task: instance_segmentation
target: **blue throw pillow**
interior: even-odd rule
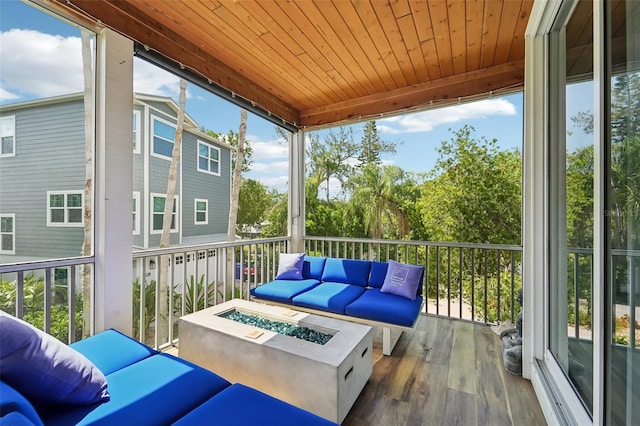
[[[416,299],[418,287],[420,285],[422,276],[424,272],[424,266],[410,265],[397,262],[393,260],[388,260],[389,266],[383,284],[380,291],[385,293],[389,293],[404,297],[412,301]]]
[[[27,323],[0,310],[0,375],[3,380],[18,391],[34,404],[62,404],[83,405],[110,400],[105,375],[83,355],[49,335]]]
[[[279,264],[278,273],[275,279],[299,280],[303,279],[302,273],[304,261],[305,253],[281,253],[279,256]]]

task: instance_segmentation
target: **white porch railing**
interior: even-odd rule
[[[289,238],[245,240],[164,249],[134,250],[133,255],[133,320],[135,337],[157,348],[177,341],[177,319],[181,316],[236,297],[248,299],[250,289],[273,279],[277,272],[277,254],[289,251]],[[520,308],[516,297],[522,284],[522,250],[521,246],[416,241],[315,237],[305,237],[303,250],[310,255],[385,261],[389,259],[426,266],[423,294],[425,298],[424,313],[486,324],[515,320]],[[94,257],[73,258],[0,265],[0,308],[30,322],[64,341],[73,342],[93,332],[93,302],[83,303],[86,294],[93,298],[92,289],[83,295],[83,280],[92,280]],[[591,267],[593,255],[591,249],[568,249],[568,264],[573,273],[569,275],[569,338],[591,340],[591,336],[585,333],[591,326]],[[613,290],[614,304],[628,310],[629,325],[636,323],[640,288],[640,252],[613,252],[611,261],[616,273],[624,277],[625,286]],[[634,348],[640,346],[633,326],[617,332],[617,345]],[[159,277],[163,260],[167,263],[167,286],[161,287]]]
[[[160,249],[137,250],[133,252],[134,279],[132,288],[133,294],[133,332],[137,339],[158,348],[177,342],[178,334],[177,325],[179,317],[234,298],[249,299],[249,289],[273,279],[277,273],[277,253],[288,251],[289,239],[284,237],[266,239],[244,240]],[[163,262],[166,262],[167,276],[166,285],[162,286],[160,278]],[[231,271],[228,265],[232,265]]]
[[[441,242],[314,237],[305,237],[305,253],[324,256],[385,261],[392,259],[397,261],[425,266],[424,294],[425,298],[424,313],[482,323],[494,323],[509,320],[514,323],[520,308],[517,304],[517,294],[522,285],[522,246]]]

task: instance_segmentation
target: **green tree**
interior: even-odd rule
[[[360,152],[358,156],[358,160],[361,166],[363,165],[372,164],[379,165],[382,163],[381,154],[385,153],[396,154],[396,145],[393,143],[381,140],[375,121],[368,121],[363,128],[363,135],[360,146]]]
[[[353,166],[351,162],[358,154],[360,149],[357,143],[353,142],[353,132],[351,128],[340,127],[335,131],[331,130],[322,142],[317,134],[312,134],[307,145],[308,171],[309,169],[308,179],[318,185],[325,184],[325,198],[327,202],[331,199],[330,194],[330,182],[332,178],[336,178],[342,185],[353,171]]]
[[[237,224],[237,229],[241,232],[246,230],[251,227],[255,227],[261,224],[266,218],[268,211],[272,207],[273,199],[272,195],[268,192],[267,187],[262,184],[258,181],[254,179],[243,179],[240,187],[239,198]]]
[[[420,199],[418,203],[422,216],[424,225],[432,239],[442,241],[506,244],[519,244],[521,236],[521,157],[518,150],[506,151],[498,151],[496,139],[489,141],[483,137],[479,140],[472,139],[473,127],[465,126],[456,132],[450,141],[443,141],[438,151],[439,157],[434,168],[423,185]]]
[[[389,166],[381,167],[372,162],[362,166],[359,172],[353,175],[346,184],[346,188],[350,191],[349,203],[351,212],[355,217],[360,213],[367,235],[374,239],[387,238],[404,238],[410,235],[409,218],[405,196],[407,191],[406,186],[411,184],[403,170],[396,166]]]
[[[262,229],[262,236],[266,238],[283,236],[287,235],[288,231],[287,225],[288,219],[288,197],[287,193],[276,193],[272,195],[272,206],[266,214],[266,222]]]

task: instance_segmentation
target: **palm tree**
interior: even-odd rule
[[[363,218],[365,229],[373,239],[381,239],[385,234],[386,228],[388,236],[402,237],[409,234],[408,216],[402,207],[400,194],[404,193],[404,186],[405,178],[403,170],[396,166],[390,166],[380,167],[373,163],[363,165],[358,174],[352,176],[346,187],[352,192],[349,203],[351,212],[359,211]]]

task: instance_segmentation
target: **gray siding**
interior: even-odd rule
[[[14,262],[38,258],[54,258],[80,255],[83,239],[83,227],[47,227],[48,202],[47,191],[83,191],[85,178],[84,110],[82,96],[61,99],[58,103],[47,102],[1,107],[0,116],[15,116],[16,130],[16,157],[0,157],[0,213],[15,214],[15,255],[0,255],[0,262]],[[180,233],[171,233],[171,245],[179,244],[182,238],[199,237],[200,241],[219,240],[221,234],[226,235],[229,210],[230,188],[230,150],[224,145],[218,145],[203,135],[200,140],[220,147],[220,176],[197,172],[197,141],[200,134],[184,131],[181,164],[176,190],[180,203]],[[150,212],[145,207],[151,204],[150,193],[166,194],[170,160],[151,155],[150,135],[145,134],[146,127],[156,115],[164,121],[175,123],[175,119],[154,112],[153,108],[145,110],[144,106],[135,104],[132,109],[140,111],[140,153],[133,154],[133,191],[140,194],[138,209],[140,220],[140,234],[132,236],[136,247],[146,247],[159,247],[160,234],[150,234]],[[209,216],[207,225],[194,225],[194,202],[196,198],[208,200]],[[160,102],[148,102],[155,108],[175,115],[171,108]],[[145,179],[145,163],[148,163],[148,175]]]
[[[84,111],[82,99],[75,101],[16,110],[12,113],[9,109],[2,112],[3,116],[14,115],[16,127],[16,157],[4,157],[0,159],[0,213],[15,213],[16,246],[16,255],[10,260],[10,256],[3,255],[3,261],[15,261],[27,258],[50,258],[80,255],[83,238],[83,227],[47,227],[47,191],[82,191],[84,187],[85,173]]]
[[[220,148],[220,176],[197,171],[197,135],[185,132],[183,139],[183,159],[182,166],[183,188],[183,237],[188,237],[204,235],[226,234],[229,216],[230,198],[230,152],[227,148],[210,142],[203,137],[199,140]],[[195,225],[194,210],[194,202],[196,198],[208,200],[208,225]]]
[[[152,143],[151,145],[152,133],[145,140],[145,148],[148,152],[149,166],[148,188],[149,194],[149,207],[152,211],[152,202],[151,193],[166,194],[167,191],[168,177],[171,160],[167,158],[151,155]],[[149,222],[149,247],[159,247],[161,234],[152,234],[152,224]],[[162,115],[158,116],[151,112],[149,120],[149,129],[151,133],[153,127],[150,122],[156,117],[171,123],[175,126],[175,120],[171,120]],[[171,232],[170,245],[179,244],[180,240],[179,232]],[[176,182],[176,193],[180,198],[180,203],[182,203],[182,198],[180,192],[180,177],[179,173]],[[150,221],[152,215],[150,210],[145,218]]]

